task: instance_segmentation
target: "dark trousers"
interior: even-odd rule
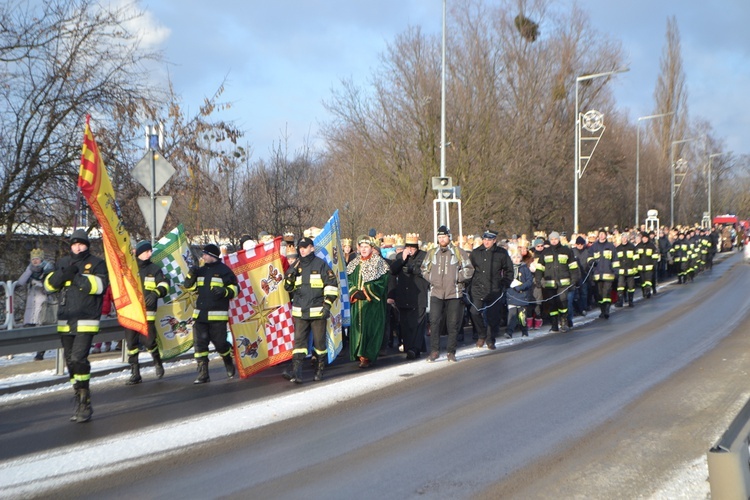
[[[612,289],[613,281],[605,280],[600,280],[595,282],[597,287],[597,299],[600,304],[612,302],[611,293]]]
[[[72,334],[62,334],[61,339],[66,365],[70,376],[71,382],[76,384],[79,388],[88,388],[91,368],[88,358],[94,335],[86,333],[74,333]]]
[[[478,302],[475,307],[471,306],[471,313],[472,323],[476,326],[478,338],[485,340],[489,344],[493,344],[499,334],[501,325],[507,322],[507,318],[502,317],[507,311],[507,307],[503,305],[504,302],[496,298],[490,301],[486,299]],[[477,307],[482,309],[478,311]]]
[[[157,348],[155,323],[152,321],[148,321],[148,335],[143,335],[139,332],[133,330],[125,329],[125,336],[127,347],[128,355],[132,356],[138,353],[140,344],[149,352],[153,352]]]
[[[400,329],[404,348],[404,352],[412,351],[416,353],[426,352],[425,351],[426,310],[422,309],[411,309],[399,308],[400,318]]]
[[[193,324],[194,352],[195,358],[208,357],[209,342],[213,344],[216,352],[223,356],[231,353],[232,346],[227,341],[227,322],[223,321],[216,321],[205,323],[197,322]]]
[[[318,355],[327,353],[326,334],[326,320],[322,318],[310,319],[305,319],[294,317],[294,324],[295,329],[294,338],[294,345],[293,356],[305,358],[308,352],[309,338],[310,331],[313,335],[313,348]]]
[[[445,326],[448,338],[447,347],[447,352],[456,354],[457,336],[460,328],[462,328],[464,303],[461,298],[453,299],[442,299],[430,297],[430,325],[431,329],[430,342],[430,348],[431,352],[440,352],[440,333]]]
[[[557,288],[542,288],[543,298],[547,303],[549,308],[549,314],[551,318],[555,318],[558,316],[562,316],[563,320],[567,320],[568,306],[568,287],[561,287]]]

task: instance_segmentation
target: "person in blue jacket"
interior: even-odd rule
[[[526,321],[526,308],[529,304],[528,293],[531,289],[533,285],[533,275],[528,267],[522,260],[520,253],[514,251],[511,256],[513,267],[512,275],[513,279],[510,285],[507,289],[508,318],[505,337],[511,339],[517,326],[520,326],[522,336],[528,336],[528,327]]]

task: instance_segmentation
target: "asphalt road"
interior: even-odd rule
[[[658,296],[576,329],[470,359],[418,376],[411,376],[410,365],[391,356],[367,374],[344,362],[332,366],[324,383],[377,376],[380,368],[399,365],[401,382],[307,415],[182,450],[165,458],[126,468],[56,492],[61,497],[92,498],[422,498],[622,498],[647,497],[678,469],[706,452],[747,398],[748,320],[750,268],[736,255],[697,277],[694,283],[664,288]],[[308,389],[321,383],[295,387],[279,377],[280,369],[270,370],[250,381],[224,381],[218,361],[212,364],[212,383],[192,387],[193,370],[172,370],[165,379],[127,388],[119,384],[93,385],[95,420],[83,426],[66,422],[73,405],[61,394],[0,407],[0,463],[33,453],[129,431],[138,440],[139,429],[204,414],[236,404],[295,392],[304,406]]]

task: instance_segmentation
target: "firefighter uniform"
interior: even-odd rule
[[[131,367],[131,376],[125,385],[133,385],[141,382],[139,359],[139,346],[142,345],[151,355],[153,359],[157,378],[161,378],[165,374],[156,341],[156,332],[155,321],[158,299],[167,295],[169,291],[169,285],[159,265],[151,262],[150,257],[152,249],[151,243],[147,241],[141,241],[137,245],[135,250],[144,296],[146,316],[148,328],[147,335],[143,335],[139,332],[128,329],[124,330],[127,347],[128,361]]]
[[[677,239],[673,244],[669,251],[675,266],[678,278],[678,283],[682,284],[687,282],[687,271],[689,263],[689,246],[684,233],[680,232]]]
[[[580,269],[572,251],[569,247],[559,244],[559,233],[553,232],[549,234],[550,246],[544,249],[537,258],[536,263],[535,280],[541,288],[543,299],[550,302],[549,310],[551,325],[551,331],[567,331],[567,315],[568,301],[567,296],[569,289],[580,281]]]
[[[625,298],[627,298],[628,306],[633,308],[633,303],[635,288],[635,278],[637,273],[636,254],[635,246],[631,242],[627,241],[616,247],[617,253],[617,259],[619,263],[617,283],[617,289],[618,297],[616,306],[621,308],[624,304]]]
[[[314,255],[313,241],[309,238],[302,238],[298,243],[298,254],[303,249],[310,252],[291,263],[284,277],[284,287],[292,296],[292,313],[295,329],[291,372],[285,370],[284,377],[296,383],[302,383],[301,366],[308,353],[309,333],[313,333],[313,347],[317,361],[314,381],[322,380],[327,355],[326,338],[326,321],[330,314],[330,309],[338,297],[339,293],[338,282],[334,273],[325,261]]]
[[[109,284],[107,267],[104,260],[89,253],[90,242],[84,229],[78,229],[70,236],[71,254],[63,258],[58,262],[54,271],[46,276],[44,284],[48,293],[60,292],[57,330],[61,335],[64,356],[71,383],[76,393],[76,410],[70,421],[85,422],[89,420],[93,412],[91,405],[89,387],[91,369],[88,357],[94,335],[98,333],[104,293]]]
[[[213,244],[207,244],[203,250],[204,255],[209,256],[204,265],[198,268],[191,268],[184,284],[185,291],[197,291],[196,304],[193,313],[194,356],[198,364],[198,376],[194,383],[199,385],[210,381],[208,369],[208,353],[209,343],[213,343],[216,352],[222,357],[229,379],[235,376],[235,369],[232,358],[232,346],[227,340],[227,325],[229,317],[229,301],[238,295],[239,290],[237,278],[231,269],[222,262],[219,247]]]
[[[589,265],[594,267],[592,273],[597,292],[597,298],[600,305],[600,318],[608,319],[612,300],[611,297],[612,286],[618,273],[619,267],[619,263],[614,245],[606,239],[607,234],[605,230],[600,230],[598,234],[598,239],[590,246],[588,259]]]
[[[642,240],[636,247],[636,260],[638,272],[640,276],[643,298],[650,299],[653,289],[654,274],[659,261],[660,255],[654,243],[649,237],[648,233],[643,232],[641,236]]]

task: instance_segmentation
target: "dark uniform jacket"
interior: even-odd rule
[[[538,256],[536,265],[535,280],[540,283],[542,288],[551,289],[570,286],[577,284],[580,280],[580,269],[571,249],[558,243],[557,245],[547,247]]]
[[[482,245],[471,251],[470,258],[474,271],[470,286],[470,294],[474,300],[493,300],[501,294],[511,284],[513,277],[513,263],[506,249],[494,245],[488,249]]]
[[[400,252],[391,264],[391,274],[395,276],[395,283],[393,288],[389,294],[389,298],[394,299],[396,306],[401,309],[426,310],[428,293],[430,287],[429,283],[421,274],[421,268],[426,256],[426,252],[418,249],[415,254],[404,260]]]
[[[619,245],[616,249],[617,260],[619,261],[619,269],[618,274],[624,276],[633,276],[637,274],[636,251],[635,246],[629,242],[628,243]]]
[[[146,308],[146,315],[147,321],[155,321],[156,312],[159,298],[165,297],[169,291],[169,284],[166,279],[160,266],[148,260],[143,260],[137,259],[139,268],[139,273],[141,280],[143,289]]]
[[[636,260],[638,271],[653,271],[659,259],[660,255],[654,243],[650,239],[646,242],[640,242],[636,248]]]
[[[597,240],[590,246],[588,254],[588,260],[590,265],[595,267],[592,271],[594,281],[614,281],[619,268],[619,263],[617,259],[616,250],[613,244],[607,241],[601,242]]]
[[[184,283],[184,288],[188,291],[197,290],[197,298],[192,317],[198,322],[204,323],[218,321],[228,321],[229,315],[229,301],[238,295],[238,281],[232,270],[221,261],[217,261],[195,269],[192,269]]]
[[[51,293],[60,291],[58,311],[58,333],[97,333],[99,329],[99,322],[101,315],[104,293],[109,284],[107,267],[104,260],[91,254],[87,250],[76,255],[72,254],[59,260],[54,271],[45,277],[45,289]],[[74,272],[71,279],[66,279],[66,273]]]
[[[338,283],[335,274],[324,260],[311,253],[305,257],[299,258],[287,271],[284,278],[284,288],[292,294],[292,316],[303,319],[321,319],[326,317],[329,310],[339,295]]]

